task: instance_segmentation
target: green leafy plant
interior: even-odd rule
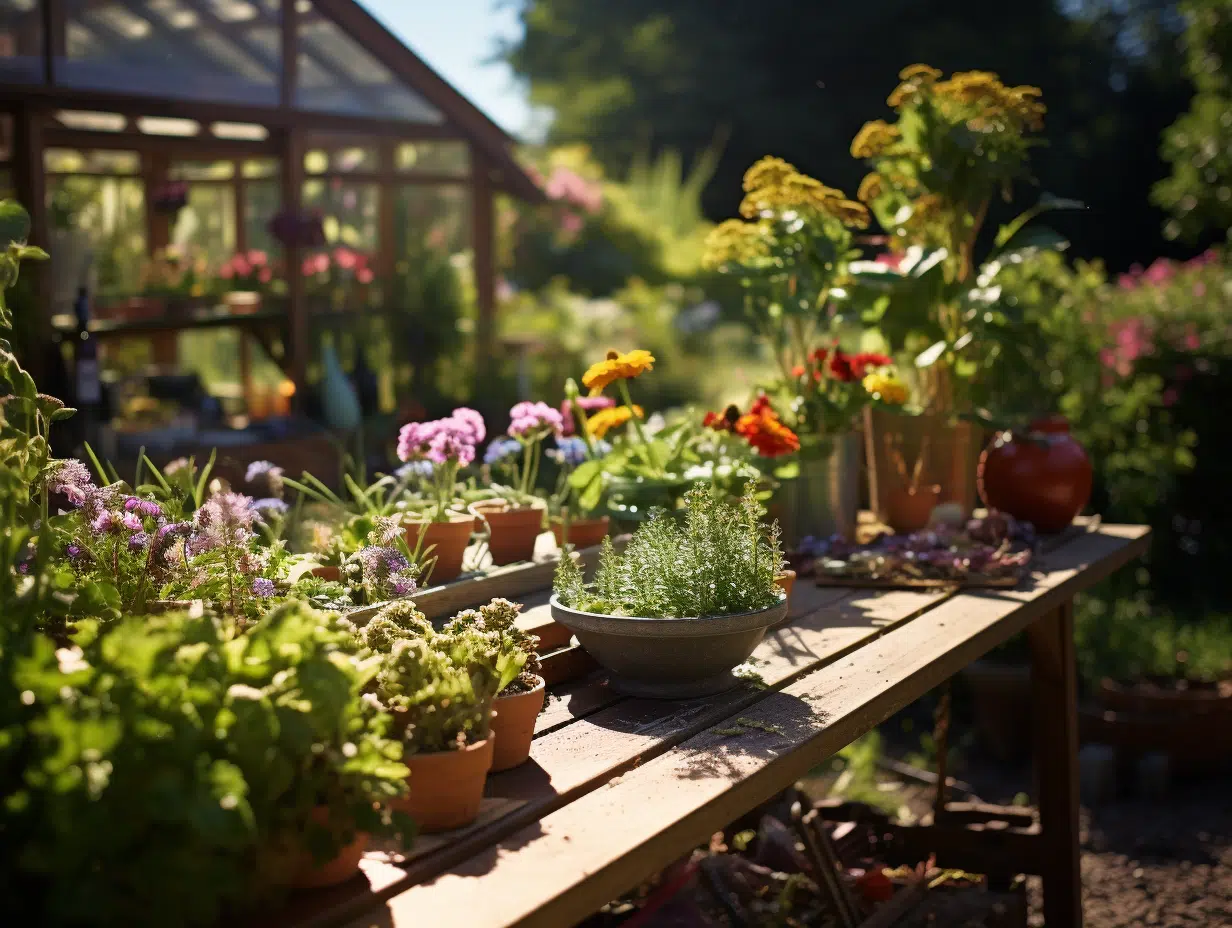
[[[516,622],[522,606],[498,597],[478,609],[467,610],[458,614],[443,628],[446,635],[458,635],[468,631],[476,631],[490,637],[496,645],[498,654],[516,660],[519,652],[524,656],[525,663],[517,677],[499,690],[497,695],[511,695],[530,691],[542,682],[538,675],[541,667],[537,650],[539,638],[518,628]]]
[[[676,520],[660,510],[638,528],[621,554],[605,539],[594,584],[585,584],[579,565],[564,557],[557,568],[554,590],[563,605],[583,611],[613,615],[667,618],[726,615],[770,608],[783,598],[774,580],[784,564],[777,525],[762,522],[765,510],[756,497],[756,487],[750,484],[737,504],[698,486],[686,493],[683,517]]]

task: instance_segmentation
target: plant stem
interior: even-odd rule
[[[652,452],[641,422],[637,414],[629,392],[626,380],[622,379],[618,381],[618,388],[624,404],[630,411],[630,418],[633,424],[635,432],[639,440],[642,457],[649,468],[653,471],[660,472],[661,469]]]

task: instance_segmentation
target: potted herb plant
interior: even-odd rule
[[[395,806],[408,814],[423,832],[436,832],[461,827],[473,821],[480,809],[486,775],[492,764],[494,744],[490,728],[495,696],[519,676],[528,656],[521,649],[474,627],[456,627],[446,632],[436,632],[408,600],[383,607],[360,632],[361,640],[372,650],[383,654],[383,664],[375,680],[375,698],[392,712],[397,724],[403,726],[406,760],[414,787],[409,797]]]
[[[519,629],[515,624],[522,606],[503,599],[495,599],[478,609],[461,612],[445,626],[444,633],[454,635],[473,629],[495,638],[502,654],[521,652],[525,655],[525,662],[520,673],[500,690],[495,699],[491,730],[495,740],[491,772],[498,772],[520,765],[528,759],[536,721],[544,705],[546,693],[545,681],[539,674],[538,638]]]
[[[1001,295],[1000,274],[1032,252],[1066,248],[1064,237],[1031,221],[1045,210],[1079,208],[1081,203],[1047,197],[999,230],[982,260],[975,254],[991,205],[997,197],[1009,200],[1014,183],[1028,177],[1030,149],[1038,143],[1032,134],[1042,129],[1044,108],[1038,87],[1004,85],[995,73],[976,71],[956,73],[947,78],[938,70],[918,63],[903,70],[888,103],[896,113],[892,122],[879,119],[866,123],[851,144],[851,154],[871,167],[858,192],[889,237],[890,253],[877,261],[852,263],[852,306],[876,316],[878,330],[894,350],[913,354],[921,416],[909,423],[873,412],[870,419],[874,432],[901,431],[913,455],[927,435],[942,500],[959,502],[968,513],[975,501],[975,469],[981,441],[972,423],[955,419],[958,414],[982,405],[981,383],[1018,339],[1021,308]],[[875,488],[891,486],[891,462],[884,459],[880,439],[869,441]]]
[[[463,407],[454,410],[451,416],[431,421],[405,424],[399,432],[398,457],[405,462],[420,462],[432,470],[424,481],[427,493],[420,520],[409,521],[407,528],[407,544],[417,550],[431,548],[435,558],[431,576],[437,582],[452,580],[461,573],[464,556],[474,524],[475,515],[458,511],[456,501],[459,469],[474,462],[477,446],[487,437],[483,417],[473,409]]]
[[[775,581],[783,565],[777,525],[762,522],[764,511],[751,484],[736,504],[700,486],[686,493],[683,518],[674,518],[661,511],[639,526],[621,555],[605,539],[594,583],[587,586],[580,569],[570,558],[560,560],[551,605],[553,618],[573,631],[582,645],[612,674],[611,685],[634,696],[682,698],[718,693],[738,683],[731,670],[750,655],[769,628],[787,616],[787,598]]]
[[[839,347],[836,307],[847,295],[843,288],[850,262],[859,256],[852,236],[870,222],[867,208],[777,158],[767,157],[754,164],[745,174],[741,217],[720,223],[708,236],[705,264],[721,273],[737,276],[745,289],[747,313],[752,325],[771,350],[779,369],[777,379],[766,386],[769,396],[779,400],[799,452],[796,476],[783,482],[781,506],[788,541],[794,544],[804,534],[853,533],[859,500],[860,448],[855,432],[858,414],[874,397],[862,386],[865,376],[892,363],[888,357],[874,353],[848,353]],[[779,429],[761,429],[765,441],[786,441]],[[751,441],[756,440],[757,417],[748,420]]]
[[[535,490],[543,453],[542,444],[548,437],[561,435],[564,419],[558,410],[542,402],[519,402],[510,411],[510,424],[505,435],[493,442],[485,455],[485,465],[503,470],[509,476],[509,483],[496,488],[499,498],[470,504],[470,510],[486,524],[489,535],[488,546],[493,563],[498,566],[532,559],[537,537],[542,533],[546,506]]]

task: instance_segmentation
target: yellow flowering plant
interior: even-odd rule
[[[1042,129],[1045,110],[1038,87],[1006,85],[991,71],[958,72],[946,78],[939,70],[919,63],[900,71],[900,82],[886,101],[896,114],[892,123],[880,118],[866,123],[853,140],[850,153],[871,166],[857,193],[887,233],[891,254],[879,261],[851,261],[850,309],[877,328],[893,349],[914,352],[927,407],[946,412],[973,402],[981,371],[1012,356],[1020,316],[1013,305],[1001,298],[998,273],[1043,249],[1063,250],[1069,243],[1054,230],[1032,223],[1045,210],[1082,208],[1079,202],[1046,196],[997,232],[990,252],[977,261],[977,243],[995,198],[1010,201],[1015,183],[1028,177],[1030,149],[1042,142],[1034,135]]]

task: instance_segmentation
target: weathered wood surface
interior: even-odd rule
[[[733,694],[667,709],[628,699],[537,738],[529,766],[492,778],[497,795],[526,799],[526,804],[496,823],[489,846],[435,877],[418,861],[399,879],[374,888],[380,895],[419,882],[350,924],[354,926],[568,926],[667,864],[731,820],[769,798],[861,734],[1034,621],[1064,606],[1073,596],[1145,550],[1146,528],[1107,525],[1100,532],[1080,536],[1049,555],[1049,571],[1022,590],[969,592],[947,598],[907,592],[849,595],[778,631],[762,646],[760,672],[777,691]],[[515,832],[506,829],[527,816],[535,817]],[[745,726],[740,719],[750,719],[764,728]]]

